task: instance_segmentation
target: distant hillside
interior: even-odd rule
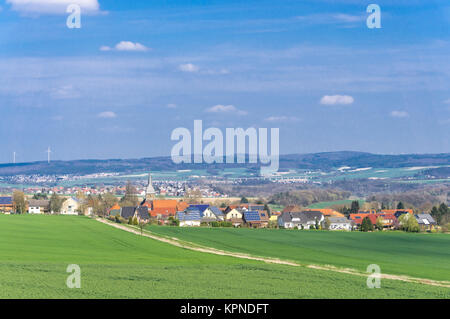
[[[53,174],[86,174],[106,172],[114,172],[121,173],[141,171],[159,171],[189,169],[219,169],[235,167],[245,167],[251,170],[258,170],[258,165],[252,164],[174,164],[169,157],[156,157],[152,158],[130,159],[90,160],[52,161],[50,164],[46,162],[38,162],[14,164],[0,164],[0,176],[23,174],[29,175],[36,174],[52,175]],[[400,167],[423,166],[450,165],[450,153],[436,154],[380,155],[360,152],[343,151],[341,152],[330,152],[307,154],[298,154],[284,155],[280,156],[280,169],[287,169],[293,168],[302,169],[316,169],[327,170],[344,166],[357,167],[395,168]]]

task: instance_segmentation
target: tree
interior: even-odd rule
[[[47,200],[48,198],[47,194],[43,193],[37,193],[33,195],[33,199],[37,200],[44,199],[42,200]]]
[[[330,229],[331,223],[330,219],[327,217],[326,217],[324,221],[324,228],[325,230],[329,230]]]
[[[397,205],[397,209],[401,210],[399,209],[405,209],[404,204],[400,201]]]
[[[415,217],[409,214],[404,214],[399,217],[399,222],[402,230],[409,232],[419,232],[420,230],[419,224],[418,223]]]
[[[79,205],[77,211],[79,215],[84,215],[85,211],[87,210],[88,206],[87,198],[83,192],[79,191],[78,191],[76,195],[77,201],[78,199]]]
[[[360,208],[359,203],[359,201],[355,200],[357,201],[352,201],[350,210],[350,214],[356,214],[358,213]]]
[[[103,194],[102,198],[104,203],[104,206],[107,208],[105,209],[109,209],[115,205],[118,201],[117,197],[113,194],[109,192],[108,192],[104,194]]]
[[[376,228],[380,231],[382,231],[384,227],[383,219],[381,216],[377,218],[376,223]]]
[[[365,232],[372,231],[373,231],[374,227],[373,224],[369,218],[370,217],[365,217],[362,222],[361,225],[361,231]]]
[[[143,234],[143,229],[145,225],[145,223],[141,221],[139,222],[139,226],[141,233],[141,237]]]
[[[15,190],[13,193],[13,205],[15,213],[19,214],[23,214],[26,213],[26,201],[25,196],[23,192],[18,190]]]
[[[240,203],[243,204],[245,204],[249,202],[247,198],[245,197],[241,197]]]
[[[63,204],[66,199],[62,197],[55,193],[53,193],[50,198],[50,211],[53,213],[59,213],[61,210]]]
[[[271,211],[269,206],[267,205],[269,204],[265,204],[264,206],[264,210],[267,212],[269,217],[271,216]]]
[[[136,206],[139,204],[139,200],[137,195],[137,191],[135,187],[130,183],[132,182],[128,182],[126,186],[126,189],[125,194],[120,201],[120,203],[121,207],[130,206]]]

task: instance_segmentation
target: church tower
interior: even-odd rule
[[[156,193],[154,188],[152,184],[152,177],[150,173],[149,172],[148,179],[148,183],[146,189],[146,194],[145,198],[147,202],[148,201],[155,199],[155,197]]]

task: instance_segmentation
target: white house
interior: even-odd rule
[[[346,218],[340,217],[330,217],[328,218],[330,222],[329,230],[345,230],[349,231],[352,230],[352,221]]]
[[[28,202],[28,213],[31,214],[43,214],[49,212],[49,200],[42,200],[30,199]]]
[[[60,214],[65,215],[78,215],[79,201],[76,199],[72,197],[67,199],[63,202],[61,209]]]

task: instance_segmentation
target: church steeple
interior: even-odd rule
[[[155,197],[156,193],[154,188],[152,184],[152,177],[150,173],[149,172],[148,179],[148,183],[146,189],[146,200],[153,200]]]

